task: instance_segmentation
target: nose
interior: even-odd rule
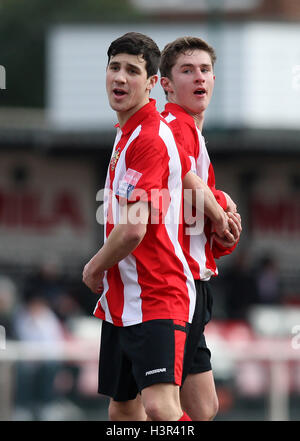
[[[125,73],[123,69],[119,69],[115,74],[114,79],[116,83],[120,84],[124,84],[126,81],[126,77]]]
[[[200,83],[204,82],[205,81],[205,77],[203,73],[200,68],[196,70],[195,78],[195,82]]]

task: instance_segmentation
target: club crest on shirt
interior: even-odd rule
[[[117,148],[114,153],[111,159],[111,170],[113,171],[115,168],[118,160],[120,156],[120,152]]]

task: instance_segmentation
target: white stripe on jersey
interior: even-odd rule
[[[124,287],[124,306],[122,316],[122,321],[124,326],[126,326],[138,322],[136,321],[142,322],[142,300],[140,296],[141,292],[141,288],[138,282],[138,276],[136,268],[136,261],[135,257],[130,253],[126,258],[119,262],[118,265],[121,277]]]
[[[105,312],[105,320],[111,322],[112,324],[112,319],[108,306],[107,300],[105,295],[108,290],[108,284],[106,274],[103,280],[104,291],[99,300],[98,303],[100,302],[100,303],[102,307]],[[97,304],[95,309],[96,310],[97,308]]]
[[[196,174],[197,174],[196,160],[195,159],[193,156],[189,156],[189,158],[191,162],[191,171]]]
[[[199,237],[192,236],[190,242],[190,253],[192,257],[199,263],[200,271],[200,276],[201,280],[209,280],[212,275],[213,275],[213,271],[209,270],[206,265],[206,258],[205,247],[207,240],[204,230]],[[208,176],[210,163],[210,160],[205,143],[205,141],[199,129],[196,126],[199,142],[199,154],[197,160],[196,171],[197,169],[197,175],[201,177],[207,185],[208,180]]]
[[[118,263],[121,279],[124,285],[124,309],[123,313],[127,323],[130,316],[135,323],[136,315],[141,318],[141,300],[140,297],[136,303],[130,301],[133,293],[137,294],[137,292],[141,289],[138,283],[138,276],[136,268],[136,264],[134,256],[130,255]],[[126,172],[126,166],[125,157],[127,149],[134,140],[139,134],[141,129],[141,125],[134,130],[121,153],[115,168],[115,174],[111,196],[112,216],[114,225],[119,224],[119,202],[115,196],[119,186],[119,184]],[[105,275],[105,289],[100,299],[100,302],[105,312],[105,320],[113,323],[106,299],[106,294],[108,289],[107,279]],[[114,150],[122,135],[121,131],[119,128],[114,146]],[[109,176],[109,170],[108,173],[108,184],[110,187]],[[106,230],[105,232],[105,241],[106,239]],[[127,305],[127,298],[129,302]],[[108,208],[106,207],[106,213]]]
[[[208,181],[208,175],[210,163],[210,159],[207,150],[205,143],[205,141],[199,129],[197,127],[197,131],[199,142],[199,155],[197,159],[197,173],[203,180],[206,184]]]
[[[159,135],[164,142],[167,148],[169,157],[170,157],[169,166],[170,173],[169,174],[168,187],[170,195],[170,203],[166,217],[166,230],[174,247],[176,256],[179,258],[183,265],[185,277],[187,278],[186,283],[189,295],[190,304],[189,311],[189,320],[191,321],[194,313],[196,296],[195,295],[194,280],[183,252],[178,239],[178,233],[180,214],[180,210],[182,194],[181,169],[181,163],[179,154],[171,129],[166,124],[161,121],[159,131]],[[180,175],[177,174],[180,170]]]

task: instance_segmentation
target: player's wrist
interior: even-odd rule
[[[105,271],[104,262],[103,262],[101,249],[100,249],[91,260],[90,263],[90,269],[91,275],[95,276],[100,273],[102,273]]]
[[[226,214],[223,209],[219,206],[219,208],[216,213],[216,217],[214,223],[216,231],[217,234],[221,237],[223,237],[225,232],[225,231],[229,229],[228,224],[228,220]]]

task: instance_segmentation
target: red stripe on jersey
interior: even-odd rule
[[[208,172],[208,174],[207,185],[211,188],[215,187],[215,174],[211,163],[209,163]]]

